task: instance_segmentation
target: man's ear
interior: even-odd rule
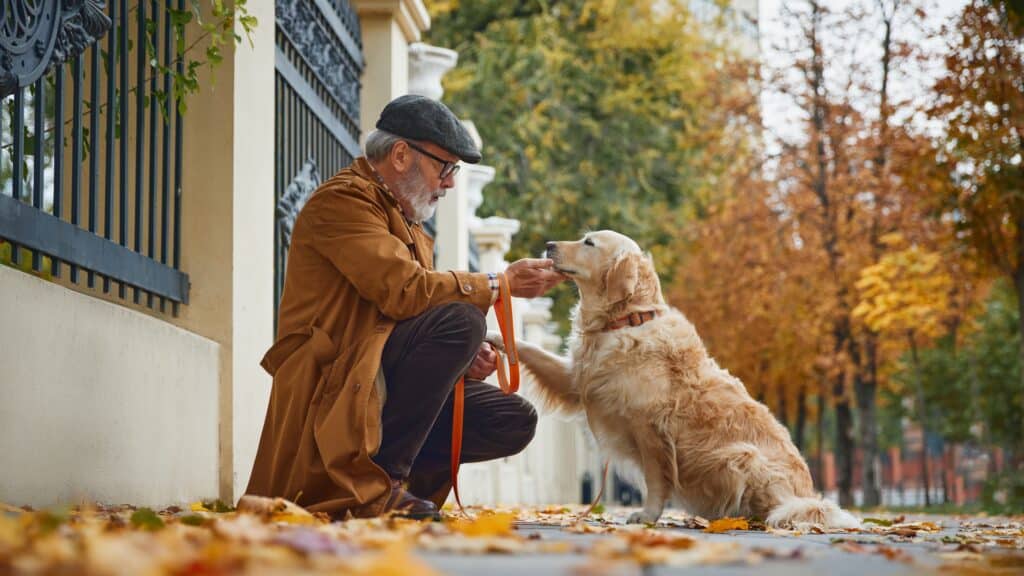
[[[402,141],[398,141],[394,145],[389,153],[388,157],[392,166],[395,171],[401,174],[406,172],[411,166],[415,159],[410,148],[406,142]]]
[[[635,291],[638,279],[638,261],[639,255],[633,254],[624,254],[614,262],[605,275],[606,295],[608,303],[617,303],[627,300],[632,297]]]

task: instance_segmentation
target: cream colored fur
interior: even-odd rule
[[[807,465],[791,441],[789,434],[764,405],[750,397],[743,384],[710,358],[694,327],[681,312],[666,304],[651,260],[632,239],[611,231],[590,232],[581,241],[549,243],[548,257],[579,286],[580,301],[574,313],[568,357],[559,357],[526,342],[517,342],[521,361],[550,405],[570,413],[583,412],[602,448],[616,458],[630,461],[642,471],[647,489],[644,509],[630,517],[630,522],[655,522],[673,495],[691,512],[710,518],[729,516],[761,517],[774,526],[792,526],[811,523],[834,527],[856,527],[860,523],[850,514],[815,494]],[[660,315],[641,325],[605,331],[606,324],[631,312],[654,310]],[[491,334],[488,339],[500,346],[500,335]]]

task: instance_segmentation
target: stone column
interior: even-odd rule
[[[391,100],[409,92],[409,44],[420,40],[421,34],[430,27],[430,18],[422,0],[350,0],[359,15],[362,31],[363,50],[366,62],[361,83],[360,129],[363,138],[372,130],[383,107]]]
[[[542,346],[544,345],[548,331],[548,325],[551,316],[550,309],[553,301],[549,298],[536,298],[531,300],[526,301],[522,311],[523,331],[523,340]]]
[[[440,100],[443,94],[442,77],[457,64],[458,55],[456,51],[419,42],[415,42],[408,47],[408,92],[425,96],[434,100]]]
[[[491,217],[481,220],[470,230],[478,244],[481,272],[502,272],[507,266],[504,256],[510,248],[512,236],[519,231],[520,224],[518,220],[499,217]]]
[[[469,268],[470,248],[470,231],[480,221],[473,213],[482,200],[482,188],[493,180],[495,172],[494,167],[483,165],[464,164],[456,179],[456,184],[437,208],[437,240],[439,251],[436,267],[440,269],[464,270]]]

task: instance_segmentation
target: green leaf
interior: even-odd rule
[[[130,518],[131,524],[136,527],[147,530],[158,530],[164,527],[164,522],[154,511],[148,508],[140,508],[133,513]]]
[[[66,508],[53,508],[55,509],[46,510],[36,513],[36,519],[42,533],[48,533],[54,531],[61,525],[68,521],[70,514],[70,510]],[[26,262],[27,250],[22,255],[22,264]]]
[[[864,518],[863,522],[876,524],[882,526],[888,527],[893,525],[893,521],[891,520],[876,518]]]
[[[207,519],[202,516],[198,515],[192,514],[180,518],[180,522],[187,525],[192,526],[201,526],[207,522]]]
[[[206,509],[216,513],[223,513],[232,512],[236,509],[228,505],[219,499],[211,501],[203,501],[202,504]]]
[[[185,10],[168,9],[172,25],[178,27],[182,27],[191,22],[193,18],[193,12]]]

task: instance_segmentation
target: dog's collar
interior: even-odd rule
[[[610,331],[619,329],[627,326],[634,327],[639,326],[655,318],[660,315],[660,311],[656,310],[647,310],[649,311],[634,312],[616,319],[606,324],[602,331]]]

